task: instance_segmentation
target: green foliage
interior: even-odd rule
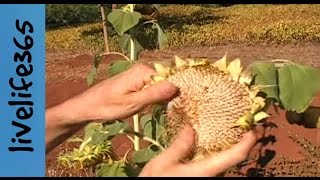
[[[107,73],[108,77],[111,77],[116,75],[130,68],[131,66],[131,62],[124,60],[117,60],[119,61],[115,61],[111,63],[107,70]]]
[[[93,67],[90,71],[87,77],[87,85],[90,86],[93,84],[95,79],[96,79],[97,75],[97,68]]]
[[[115,136],[119,134],[123,133],[127,130],[129,129],[129,125],[127,123],[120,121],[115,121],[114,123],[110,124],[105,124],[103,125],[103,129],[108,132],[108,136],[114,137]]]
[[[153,109],[152,113],[149,113],[141,117],[140,122],[141,126],[143,129],[143,134],[147,137],[148,137],[157,141],[158,141],[162,140],[160,138],[164,135],[165,131],[165,118],[163,113],[164,109],[159,105],[157,105],[153,107]]]
[[[284,65],[283,67],[279,69],[279,83],[280,97],[281,103],[286,110],[291,111],[295,111],[301,113],[305,111],[308,107],[312,101],[315,96],[319,93],[320,87],[320,70],[312,67],[293,63],[289,63]]]
[[[113,62],[108,66],[107,71],[106,73],[108,77],[111,77],[116,75],[130,68],[132,64],[132,63],[126,60],[117,60]],[[94,58],[94,61],[93,66],[89,72],[87,78],[87,85],[89,86],[93,85],[97,77],[99,65],[102,59],[102,56],[96,54]]]
[[[105,164],[99,164],[97,167],[96,173],[98,177],[128,177],[127,172],[126,174],[125,169],[126,165],[124,163],[120,162],[114,162],[109,164],[103,163]]]
[[[121,36],[126,32],[138,24],[140,19],[142,16],[140,13],[136,12],[130,12],[124,11],[120,9],[116,9],[108,15],[108,19],[115,29],[116,32]]]
[[[152,29],[156,29],[159,31],[157,31],[159,46],[160,49],[164,49],[164,47],[167,41],[167,37],[164,32],[163,30],[159,25],[159,24],[154,23],[152,27],[154,28]]]
[[[164,48],[169,49],[173,49],[191,46],[213,46],[233,43],[248,44],[262,43],[277,44],[313,42],[320,42],[320,17],[320,5],[314,4],[261,5],[257,4],[251,5],[236,5],[225,7],[206,7],[202,5],[171,5],[173,4],[160,7],[158,12],[162,15],[156,21],[166,30],[167,40],[166,44]],[[97,36],[94,41],[87,42],[87,35],[82,39],[76,37],[83,33],[83,28],[74,28],[57,31],[51,31],[47,32],[47,48],[51,49],[55,47],[68,48],[74,48],[83,49],[81,48],[89,49],[93,43],[98,41],[102,43],[96,44],[103,47],[103,39],[101,23],[95,24],[101,30],[91,36]],[[141,26],[143,32],[137,32],[138,42],[146,49],[154,49],[158,43],[154,41],[151,37],[157,36],[157,32],[152,30],[147,26]],[[110,48],[116,51],[121,51],[118,45],[119,36],[111,35],[110,40]],[[109,32],[114,32],[112,27]],[[91,25],[85,25],[86,29]]]
[[[65,154],[61,154],[58,158],[58,162],[63,166],[67,168],[77,168],[81,169],[94,166],[95,165],[110,159],[111,148],[111,144],[109,143],[101,143],[99,144],[94,145],[90,145],[88,144],[83,146],[83,148],[75,148],[71,151],[66,152]]]
[[[141,51],[145,50],[144,49],[137,39],[133,36],[126,34],[122,35],[119,39],[118,42],[120,46],[125,52],[129,54],[131,51],[131,46],[130,41],[132,38],[134,45],[135,49],[134,50],[134,58],[137,59],[138,59],[138,55]]]
[[[141,39],[145,39],[145,33],[149,31],[144,28],[149,24],[152,24],[152,29],[157,29],[158,44],[161,49],[166,41],[166,37],[162,29],[155,19],[153,20],[148,20],[139,12],[134,11],[135,7],[140,5],[128,5],[121,8],[122,9],[117,9],[111,12],[108,16],[108,20],[113,26],[118,35],[120,36],[119,41],[120,47],[124,50],[129,54],[134,53],[134,60],[138,60],[138,54],[143,50],[148,48],[148,46],[144,46],[145,44],[140,43]],[[132,40],[134,45],[134,46],[131,45]],[[133,46],[136,49],[131,49]],[[130,10],[130,6],[133,8]],[[153,5],[148,5],[151,6]]]
[[[261,85],[266,86],[263,91],[267,94],[267,98],[270,99],[275,100],[281,108],[287,111],[293,111],[299,113],[304,112],[310,105],[314,97],[319,93],[320,89],[320,69],[291,62],[292,61],[283,60],[282,63],[267,62],[265,63],[256,63],[250,66],[253,75],[256,75],[255,82],[256,85]]]
[[[130,138],[130,134],[138,135],[144,139],[149,137],[148,141],[154,145],[159,147],[155,151],[152,145],[145,149],[141,149],[134,153],[134,160],[136,164],[130,164],[126,162],[126,157],[119,161],[115,161],[109,157],[109,162],[104,161],[97,165],[95,164],[91,164],[92,166],[96,165],[96,172],[97,176],[137,176],[140,170],[136,165],[147,162],[162,150],[162,145],[156,141],[160,138],[164,131],[164,118],[158,113],[161,109],[161,106],[155,106],[155,114],[146,114],[141,120],[144,131],[140,135],[138,131],[133,133],[128,124],[119,120],[110,124],[106,123],[91,123],[85,127],[85,137],[79,149],[75,148],[73,153],[67,154],[68,159],[64,158],[67,156],[59,156],[64,160],[65,164],[71,164],[66,160],[80,157],[82,165],[84,160],[91,159],[99,154],[100,150],[93,149],[93,147],[110,143],[111,139],[120,134],[125,134]],[[138,28],[146,24],[153,24],[152,28],[157,30],[158,35],[157,38],[161,47],[162,47],[166,39],[164,32],[156,21],[144,22],[140,22],[141,14],[137,12],[131,12],[126,9],[130,6],[125,6],[121,9],[115,10],[108,15],[108,19],[119,36],[119,44],[122,49],[128,53],[136,55],[134,59],[130,58],[130,62],[126,60],[118,60],[111,63],[107,70],[107,76],[110,77],[114,76],[130,68],[138,57],[138,53],[144,49],[140,44],[137,37],[138,32],[142,30]],[[96,79],[98,70],[102,55],[98,54],[94,56],[93,66],[87,77],[87,81],[88,87],[92,85]],[[148,119],[149,115],[151,119]]]
[[[98,55],[95,55],[94,57],[93,66],[89,73],[87,77],[87,85],[90,86],[93,84],[97,77],[98,72],[98,68],[100,63],[102,59],[102,57]]]
[[[62,29],[51,30],[47,31],[46,36],[46,46],[47,50],[55,51],[64,50],[72,50],[70,51],[79,50],[89,50],[91,51],[93,47],[100,51],[104,49],[103,31],[100,23],[94,23],[92,24],[88,24],[76,27],[70,27]],[[117,42],[118,37],[112,35],[116,34],[113,29],[109,28],[110,40],[109,44],[112,51],[122,51]]]
[[[158,149],[154,150],[155,149],[151,148],[153,146],[150,146],[144,149],[141,149],[137,151],[134,152],[133,157],[133,162],[139,166],[143,166],[154,157],[160,153],[160,151]]]
[[[178,48],[186,46],[208,46],[221,45],[231,43],[251,44],[258,43],[280,44],[287,43],[297,43],[313,41],[318,43],[320,40],[319,35],[320,21],[317,17],[319,14],[320,5],[291,5],[235,5],[228,7],[212,8],[214,7],[205,7],[198,5],[172,5],[164,7],[160,9],[161,16],[159,21],[167,32],[169,38],[167,48]]]
[[[94,134],[100,133],[101,129],[102,131],[103,125],[102,127],[101,123],[91,123],[87,125],[84,130],[86,131],[84,132],[86,132],[84,137],[84,141],[87,141],[90,137],[94,136]],[[89,144],[91,142],[90,140]]]
[[[98,4],[47,4],[46,7],[46,22],[47,28],[56,28],[66,26],[79,25],[79,24],[96,22],[100,20],[100,10]]]
[[[279,102],[279,95],[277,78],[278,76],[277,70],[274,64],[272,63],[255,63],[250,66],[250,72],[251,70],[253,77],[254,75],[254,83],[257,84],[265,86],[262,90],[265,94],[266,93],[268,98],[273,100],[275,102]]]
[[[139,175],[140,169],[137,167],[127,163],[123,160],[119,160],[121,161],[114,161],[110,163],[103,163],[98,165],[96,171],[96,175],[99,177],[135,177]]]

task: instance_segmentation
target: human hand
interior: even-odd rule
[[[254,132],[249,132],[244,135],[240,142],[229,149],[221,152],[213,156],[197,162],[193,162],[183,163],[181,161],[184,157],[190,153],[194,144],[194,132],[192,128],[186,127],[178,136],[176,140],[172,144],[169,148],[153,159],[146,164],[139,176],[145,176],[180,177],[184,176],[189,177],[216,176],[224,172],[228,169],[238,164],[246,159],[257,140]]]
[[[151,81],[151,76],[155,74],[155,70],[145,65],[137,64],[128,70],[101,82],[90,88],[84,92],[56,106],[50,108],[46,110],[46,149],[48,153],[54,148],[87,124],[91,122],[102,122],[113,121],[125,118],[135,114],[147,106],[169,100],[178,92],[178,88],[165,81],[143,89],[143,87]]]
[[[155,74],[155,70],[145,65],[137,64],[131,68],[109,79],[102,81],[75,98],[80,103],[73,103],[79,107],[73,108],[78,112],[72,114],[78,114],[79,119],[109,121],[125,118],[133,115],[149,105],[169,100],[178,92],[178,88],[174,86],[170,83],[165,81],[156,84],[147,88],[141,89],[151,81],[151,76]]]

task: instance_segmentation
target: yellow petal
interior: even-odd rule
[[[250,85],[253,79],[252,74],[248,71],[243,71],[240,76],[239,81],[240,84],[246,85]]]
[[[253,101],[252,109],[251,113],[254,113],[262,109],[263,107],[264,109],[265,103],[265,99],[261,97],[255,97]]]
[[[231,61],[228,66],[227,69],[230,74],[232,78],[232,80],[237,81],[239,80],[239,76],[240,76],[242,70],[241,63],[240,59],[236,59],[232,61]]]
[[[162,64],[158,63],[154,63],[154,66],[156,71],[160,76],[167,77],[169,74],[170,76],[170,68],[168,67],[166,67]]]
[[[188,64],[190,67],[195,66],[196,62],[194,59],[188,59],[189,63],[188,61]]]
[[[262,111],[254,115],[254,122],[256,123],[266,118],[270,117],[270,115],[265,112]]]
[[[209,61],[206,59],[198,60],[190,59],[186,59],[190,62],[188,62],[189,67],[194,67],[195,66],[209,64]]]
[[[244,84],[249,85],[250,85],[250,84],[252,80],[253,79],[249,76],[245,75],[241,75],[239,79],[239,83],[243,85],[246,85]]]
[[[257,103],[262,107],[266,106],[265,105],[265,99],[262,97],[258,96],[254,98],[254,102]]]
[[[176,68],[180,68],[183,67],[187,65],[187,62],[181,58],[177,56],[175,56],[175,64]]]
[[[251,86],[249,91],[249,95],[251,99],[254,99],[261,90],[260,86],[258,85],[253,85],[255,86]]]
[[[220,70],[224,72],[227,72],[227,62],[226,55],[228,54],[225,54],[221,59],[214,62],[214,65]]]
[[[209,61],[206,59],[201,59],[197,61],[196,60],[196,65],[202,65],[209,64]]]
[[[237,120],[236,124],[241,127],[246,129],[250,129],[251,125],[253,122],[253,115],[251,113],[247,113],[238,120]]]

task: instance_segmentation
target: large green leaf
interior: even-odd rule
[[[165,130],[164,125],[163,127],[160,123],[159,125],[159,120],[155,118],[152,114],[147,114],[143,116],[142,116],[140,120],[141,126],[143,127],[143,131],[144,135],[145,136],[152,139],[156,140],[160,139],[159,138]],[[160,116],[159,117],[160,119]]]
[[[250,71],[251,69],[252,74],[255,78],[254,83],[256,85],[275,85],[273,86],[265,87],[261,90],[268,95],[266,97],[274,100],[277,102],[279,102],[279,98],[278,81],[277,69],[273,63],[262,63],[258,62],[260,63],[255,63],[250,66]]]
[[[115,161],[111,163],[107,164],[108,163],[102,163],[96,166],[96,175],[99,177],[137,177],[139,174],[141,170],[141,169],[135,166],[133,166],[130,164],[126,163],[122,160],[118,161]]]
[[[100,64],[100,63],[102,60],[102,56],[98,55],[100,54],[98,52],[96,55],[95,53],[93,64],[95,68],[98,68]]]
[[[94,82],[96,80],[97,74],[97,69],[98,68],[95,67],[91,68],[91,69],[87,77],[87,86],[91,86]]]
[[[145,124],[146,124],[150,121],[152,121],[152,114],[148,113],[150,114],[148,114],[141,116],[140,121],[141,126],[144,128]]]
[[[93,84],[97,77],[98,69],[100,63],[102,59],[101,55],[100,57],[99,54],[95,54],[93,64],[93,66],[90,71],[87,77],[87,85],[90,86]]]
[[[120,161],[118,162],[114,162],[109,164],[103,163],[98,165],[96,169],[96,175],[99,177],[128,177],[128,174],[126,172],[126,167],[124,163]]]
[[[125,171],[128,176],[131,177],[138,177],[142,169],[138,168],[140,167],[129,165],[131,164],[127,164],[125,167]]]
[[[116,32],[121,36],[127,31],[129,30],[139,23],[139,21],[142,16],[139,12],[130,12],[124,11],[120,9],[114,9],[108,16],[108,20],[113,26]]]
[[[108,132],[108,136],[110,137],[115,136],[119,134],[128,129],[129,129],[129,125],[127,123],[120,121],[115,121],[114,123],[110,124],[105,124],[103,127],[103,131],[107,131]]]
[[[131,67],[131,63],[125,60],[119,60],[112,62],[109,67],[108,66],[107,73],[108,77],[111,77],[116,75],[130,68]]]
[[[92,140],[90,144],[92,145],[96,145],[104,143],[108,141],[110,136],[109,135],[108,133],[97,132],[92,135]]]
[[[312,67],[293,63],[288,63],[290,64],[286,64],[278,70],[279,72],[279,81],[280,99],[281,103],[286,110],[291,111],[295,111],[299,113],[305,111],[319,91],[320,89],[320,70]]]
[[[87,125],[84,129],[85,133],[84,137],[84,141],[86,141],[88,138],[93,136],[93,134],[94,134],[102,129],[102,125],[99,123],[91,123]]]
[[[166,106],[162,104],[155,104],[153,107],[153,117],[157,122],[160,125],[164,127],[165,125],[165,112]]]
[[[145,115],[140,118],[140,122],[143,129],[143,133],[145,137],[146,136],[150,138],[155,139],[154,134],[156,131],[156,125],[153,121],[152,114],[147,114]]]
[[[144,164],[151,160],[154,157],[159,154],[159,151],[154,150],[150,148],[144,148],[146,149],[141,149],[137,151],[136,150],[133,154],[133,159],[132,159],[134,163],[139,164]]]
[[[167,38],[163,30],[159,25],[158,23],[153,23],[153,24],[152,28],[157,29],[157,33],[158,32],[157,34],[159,47],[161,49],[163,49],[167,41]]]
[[[125,34],[119,38],[118,43],[119,41],[119,46],[126,52],[129,54],[130,54],[131,50],[131,41],[130,39],[132,38],[134,46],[134,56],[135,60],[138,59],[138,56],[140,52],[144,50],[144,49],[137,39],[132,36],[128,34]]]

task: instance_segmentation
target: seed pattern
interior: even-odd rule
[[[227,64],[225,56],[214,63],[211,63],[205,59],[197,60],[189,59],[186,61],[176,56],[175,67],[166,67],[160,64],[154,64],[158,74],[153,78],[155,82],[166,79],[176,85],[180,90],[180,95],[175,98],[168,103],[166,114],[167,137],[169,137],[169,144],[185,125],[191,125],[196,133],[196,146],[194,147],[192,155],[188,156],[193,160],[201,160],[207,156],[228,148],[239,141],[243,133],[252,128],[252,125],[258,120],[254,118],[255,114],[260,112],[264,105],[264,99],[257,102],[256,95],[251,92],[248,80],[251,81],[247,74],[242,74],[242,69],[239,58]],[[244,84],[239,80],[244,77],[245,79]],[[258,103],[256,106],[254,102]]]
[[[205,153],[210,152],[219,151],[227,148],[238,141],[244,131],[241,127],[234,127],[237,120],[244,115],[244,113],[251,110],[251,105],[249,99],[249,94],[245,90],[244,86],[236,82],[230,80],[228,75],[220,71],[216,67],[205,65],[177,72],[167,79],[177,85],[182,93],[181,95],[170,102],[167,112],[168,112],[168,118],[167,122],[169,127],[168,129],[174,129],[174,132],[178,132],[185,123],[192,124],[198,135],[197,140],[197,149],[196,151]],[[182,121],[187,121],[184,123],[180,123]]]

